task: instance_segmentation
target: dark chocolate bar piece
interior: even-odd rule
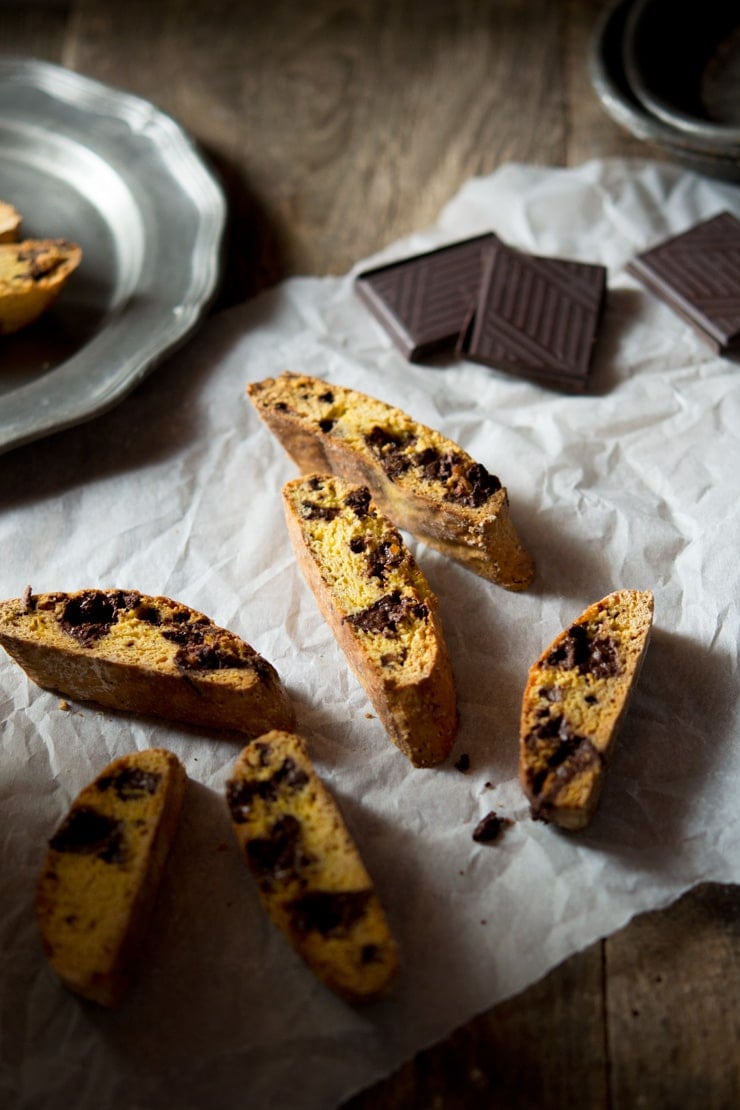
[[[740,349],[740,221],[728,212],[723,212],[639,255],[628,264],[627,271],[637,278],[698,332],[701,337],[719,354]]]
[[[355,280],[355,289],[406,357],[418,361],[445,350],[454,350],[460,333],[472,308],[476,303],[482,267],[482,251],[485,246],[497,240],[491,232],[360,273]]]
[[[600,265],[531,255],[511,248],[498,240],[487,246],[477,305],[459,344],[460,353],[473,361],[568,392],[582,392],[586,386],[597,329],[603,306],[606,286],[606,268]]]

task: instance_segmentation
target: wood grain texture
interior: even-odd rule
[[[68,9],[67,29],[59,59],[79,71],[145,96],[182,121],[203,147],[223,179],[232,205],[226,276],[218,307],[238,301],[285,276],[302,273],[339,273],[398,237],[429,224],[469,176],[488,173],[508,160],[565,166],[603,153],[634,153],[638,145],[607,119],[590,87],[586,62],[589,41],[601,4],[534,0],[398,0],[330,0],[301,6],[293,0],[276,0],[266,9],[256,3],[131,0],[119,5],[101,0],[72,0],[66,8],[53,6],[55,20]]]
[[[570,166],[596,157],[662,157],[661,152],[630,137],[605,114],[590,84],[586,55],[604,0],[298,0],[47,0],[0,1],[0,50],[52,60],[148,98],[179,120],[198,141],[223,179],[230,206],[225,278],[215,310],[238,302],[287,275],[339,273],[396,238],[428,225],[469,176],[489,173],[508,160]],[[573,957],[528,990],[478,1017],[347,1106],[353,1110],[383,1108],[600,1108],[604,1110],[734,1108],[740,1105],[737,1043],[740,1030],[740,888],[706,884],[667,910],[638,918],[616,935]]]
[[[608,1103],[606,1045],[603,1003],[603,945],[597,944],[565,962],[519,997],[503,1003],[465,1025],[444,1042],[417,1055],[395,1075],[345,1103],[342,1110],[431,1110],[560,1110],[564,1107],[606,1107]]]
[[[615,1108],[700,1107],[710,1110],[732,1110],[740,1105],[740,887],[709,883],[688,894],[664,912],[644,915],[606,942],[606,1009],[610,1064],[611,1106]]]

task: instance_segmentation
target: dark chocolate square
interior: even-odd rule
[[[355,280],[355,289],[406,357],[418,361],[445,350],[454,350],[460,333],[476,301],[481,274],[483,248],[497,239],[491,232],[360,273]]]
[[[698,332],[701,337],[718,353],[740,350],[740,221],[727,211],[709,219],[639,255],[628,264],[627,271],[637,278]]]
[[[460,353],[473,361],[568,392],[581,392],[586,386],[597,329],[603,306],[606,286],[606,268],[596,264],[530,255],[513,249],[498,241],[487,246],[477,305],[460,343]]]

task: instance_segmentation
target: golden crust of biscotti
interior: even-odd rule
[[[259,897],[268,914],[319,979],[340,996],[352,1002],[368,1002],[386,991],[399,969],[397,947],[371,879],[338,808],[311,763],[304,740],[293,732],[273,731],[252,742],[240,753],[225,788],[235,836],[257,885]]]
[[[184,768],[174,754],[161,748],[132,753],[112,762],[78,796],[51,839],[37,886],[35,912],[44,952],[52,968],[67,987],[84,998],[104,1006],[118,1005],[135,973],[163,870],[177,827],[187,781]]]
[[[92,589],[68,593],[31,594],[0,603],[0,643],[36,684],[59,694],[119,710],[160,717],[202,727],[237,730],[253,737],[273,727],[293,727],[294,708],[274,667],[236,634],[215,625],[207,616],[167,597],[145,595],[136,590]]]
[[[22,217],[12,205],[4,201],[0,200],[0,243],[6,243],[15,242],[18,238],[22,222]]]
[[[523,697],[520,731],[520,781],[527,795],[535,818],[574,830],[587,826],[596,810],[614,741],[624,716],[648,646],[653,619],[654,601],[652,592],[626,589],[614,592],[587,608],[568,628],[560,633],[530,669]]]
[[[522,545],[510,517],[507,492],[499,481],[455,443],[390,405],[359,392],[304,375],[287,372],[277,377],[250,384],[247,392],[257,412],[303,473],[319,472],[336,474],[355,484],[368,485],[378,506],[394,523],[481,576],[510,590],[523,590],[534,580],[534,562]]]
[[[328,624],[371,701],[390,738],[415,766],[431,766],[444,761],[453,746],[458,722],[455,686],[439,615],[437,599],[396,527],[383,515],[371,499],[369,490],[331,475],[310,475],[287,482],[282,491],[287,525],[299,565]]]
[[[3,243],[0,247],[0,335],[14,333],[32,323],[53,304],[82,260],[82,251],[78,245],[62,239],[45,239]]]

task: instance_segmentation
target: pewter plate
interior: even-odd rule
[[[22,238],[67,238],[81,245],[84,259],[52,309],[29,329],[0,339],[0,452],[97,416],[118,402],[194,329],[216,290],[226,210],[223,192],[191,141],[177,123],[146,101],[44,61],[0,56],[0,198],[14,205],[23,216]]]

